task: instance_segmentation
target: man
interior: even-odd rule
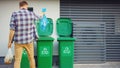
[[[22,55],[23,48],[25,48],[27,51],[30,62],[30,68],[35,68],[34,52],[33,40],[38,38],[38,35],[37,35],[35,27],[34,22],[40,18],[34,14],[34,13],[27,10],[28,8],[28,3],[25,1],[20,1],[19,4],[20,10],[17,12],[13,12],[11,17],[10,26],[10,32],[9,37],[8,48],[11,48],[12,40],[14,40],[15,48],[15,57],[14,68],[20,68],[21,59]]]

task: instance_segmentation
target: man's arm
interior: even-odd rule
[[[10,28],[9,39],[8,44],[8,48],[11,48],[12,43],[15,31],[11,29]]]
[[[10,48],[12,44],[14,35],[15,33],[15,22],[16,24],[15,16],[15,12],[13,12],[11,17],[10,24],[10,26],[9,36],[8,43],[8,48]]]

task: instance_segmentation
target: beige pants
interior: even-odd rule
[[[15,43],[15,57],[14,68],[20,68],[20,66],[22,55],[23,48],[25,48],[27,51],[30,63],[30,68],[35,68],[35,64],[34,55],[34,50],[33,41],[32,43],[26,44],[19,44]]]

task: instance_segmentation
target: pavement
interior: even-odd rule
[[[105,62],[107,63],[97,64],[74,64],[74,68],[120,68],[120,62]]]
[[[106,62],[108,63],[96,64],[74,64],[74,68],[120,68],[120,62]],[[8,65],[2,64],[0,64],[0,68],[13,68],[13,64]],[[54,65],[53,68],[59,68],[59,67]]]

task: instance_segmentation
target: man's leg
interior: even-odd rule
[[[14,68],[20,68],[21,59],[22,55],[22,52],[23,48],[21,44],[19,44],[15,43],[15,57]]]
[[[34,54],[34,50],[33,41],[32,43],[26,44],[25,48],[26,48],[30,62],[30,68],[36,68],[35,65]]]

